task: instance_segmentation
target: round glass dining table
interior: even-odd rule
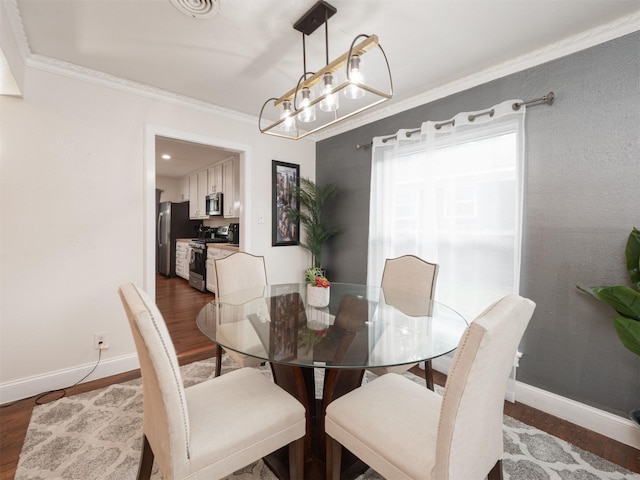
[[[305,478],[324,478],[325,441],[324,432],[324,411],[331,401],[361,385],[365,369],[413,364],[438,357],[453,351],[467,326],[465,319],[454,310],[440,303],[400,291],[354,284],[332,283],[328,292],[328,302],[314,303],[315,295],[307,295],[307,284],[278,284],[244,290],[223,296],[205,305],[197,315],[197,324],[202,333],[223,348],[260,359],[270,364],[275,382],[302,402],[307,412],[307,435],[305,443]],[[286,478],[287,462],[276,455],[264,459],[280,478]],[[357,475],[361,470],[344,458],[345,478]],[[314,375],[316,369],[324,369],[324,375]],[[317,377],[322,378],[321,385],[316,386]]]

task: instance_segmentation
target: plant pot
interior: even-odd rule
[[[311,306],[320,308],[325,307],[329,305],[330,297],[330,287],[318,287],[314,285],[307,285],[307,304]]]

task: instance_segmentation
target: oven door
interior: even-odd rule
[[[189,268],[190,273],[194,273],[199,275],[204,276],[206,269],[206,249],[192,248],[191,253]]]
[[[189,284],[198,290],[202,291],[206,291],[206,247],[203,245],[194,245],[192,249],[189,264]]]

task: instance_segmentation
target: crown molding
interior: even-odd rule
[[[396,101],[387,102],[380,107],[343,122],[310,136],[314,141],[319,141],[408,110],[497,79],[586,49],[640,30],[640,11],[608,23],[562,40],[531,52],[454,81],[428,90],[412,97]]]
[[[9,22],[18,51],[20,57],[24,65],[31,54],[28,44],[27,38],[22,19],[22,17],[17,4],[17,0],[3,0],[0,8],[3,8]]]
[[[41,70],[98,85],[119,90],[136,95],[173,104],[179,106],[185,107],[228,119],[250,124],[257,126],[258,121],[256,116],[246,114],[197,99],[119,77],[53,58],[37,54],[31,54],[27,60],[26,65],[32,68]]]

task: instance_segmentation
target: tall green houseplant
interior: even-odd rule
[[[337,192],[337,186],[333,184],[318,185],[307,178],[300,178],[300,186],[296,188],[295,192],[300,208],[299,210],[290,210],[287,215],[290,221],[300,221],[305,233],[305,242],[301,242],[301,246],[310,251],[312,258],[312,267],[317,268],[322,268],[322,250],[325,243],[339,232],[338,228],[328,226],[324,221],[323,217],[324,209],[327,203]]]
[[[580,290],[591,295],[612,307],[619,314],[611,319],[619,339],[626,348],[635,354],[640,355],[640,230],[634,227],[627,241],[625,252],[627,268],[633,289],[625,285],[612,286],[576,287]]]

